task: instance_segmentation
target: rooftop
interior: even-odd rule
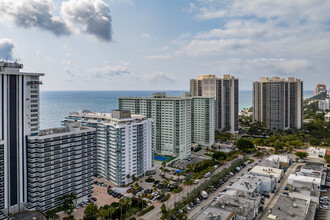
[[[165,92],[161,93],[154,93],[153,92],[152,97],[120,97],[117,99],[142,99],[159,100],[185,100],[189,99],[196,98],[204,99],[211,98],[211,96],[204,96],[206,97],[200,96],[190,96],[192,95],[188,92],[183,92],[181,96],[167,96]]]
[[[266,160],[275,161],[288,163],[290,162],[290,158],[289,156],[279,155],[274,154],[272,155],[267,158],[266,159]]]
[[[325,164],[323,163],[312,162],[308,162],[300,169],[303,170],[311,170],[319,172],[323,171],[324,167],[325,169]]]
[[[81,119],[85,119],[91,122],[96,122],[94,123],[101,122],[106,123],[113,124],[113,125],[117,123],[122,124],[130,123],[134,122],[138,122],[143,121],[147,119],[146,117],[142,115],[130,114],[130,118],[123,118],[113,117],[113,114],[109,113],[89,112],[91,111],[85,110],[81,110],[83,111],[74,112],[69,114],[69,118],[66,119],[74,118]],[[114,114],[117,115],[119,114]],[[127,114],[122,114],[125,115]]]
[[[286,79],[275,76],[276,77],[260,77],[260,81],[258,82],[296,82],[301,80],[293,77],[287,77]]]
[[[37,76],[42,76],[45,74],[43,73],[35,73],[23,72],[19,72],[21,71],[19,70],[23,68],[23,64],[20,64],[16,62],[14,62],[0,61],[0,74],[16,75],[20,75]]]
[[[272,168],[278,168],[279,170],[280,166],[280,162],[276,160],[271,160],[265,159],[267,160],[263,160],[258,164],[261,166]]]
[[[273,168],[262,166],[255,166],[255,167],[249,172],[253,174],[258,174],[256,173],[263,175],[272,175],[277,179],[279,179],[281,176],[283,172],[283,170],[275,168]]]
[[[70,121],[65,123],[65,126],[56,128],[47,129],[39,131],[38,136],[30,136],[29,139],[34,140],[32,139],[37,139],[41,137],[50,136],[60,136],[66,133],[76,133],[82,131],[87,131],[85,132],[91,131],[95,131],[95,129],[94,128],[86,127],[80,125],[80,122],[70,122]]]
[[[212,205],[223,209],[229,211],[233,211],[239,215],[242,216],[248,216],[248,215],[251,211],[253,209],[257,206],[259,206],[260,198],[261,197],[257,194],[249,193],[240,191],[232,190],[228,190],[228,191],[219,197]]]
[[[276,220],[285,220],[289,218],[291,220],[297,220],[306,219],[309,210],[310,202],[306,200],[290,198],[291,197],[281,195],[272,209],[270,213],[270,215],[276,216]]]
[[[209,207],[204,210],[204,211],[197,215],[194,219],[197,220],[209,220],[216,218],[220,216],[221,218],[219,219],[227,220],[225,219],[230,219],[236,214],[232,211],[228,211],[224,209],[218,207],[214,207],[210,206]]]

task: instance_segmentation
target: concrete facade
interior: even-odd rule
[[[303,121],[303,83],[301,80],[290,77],[286,79],[282,79],[278,77],[268,78],[261,77],[259,81],[253,82],[253,122],[259,121],[265,123],[268,129],[276,130],[297,129],[301,129]]]
[[[222,78],[218,78],[214,75],[201,75],[196,79],[190,79],[190,91],[193,96],[205,96],[203,97],[211,96],[215,97],[215,129],[227,131],[231,133],[238,133],[238,111],[239,93],[238,95],[239,87],[239,80],[231,75],[225,75],[224,74]]]
[[[93,140],[95,128],[81,127],[79,122],[66,122],[64,127],[44,130],[39,132],[38,136],[29,136],[27,141],[28,149],[28,186],[27,190],[28,194],[29,209],[36,210],[42,212],[52,209],[61,204],[59,197],[73,193],[77,196],[77,202],[79,203],[92,196],[93,190]]]
[[[154,123],[154,131],[153,140],[155,148],[155,152],[158,154],[176,157],[182,159],[188,157],[191,153],[191,141],[203,145],[210,146],[214,144],[214,126],[212,126],[214,122],[214,97],[194,97],[189,94],[191,93],[183,93],[183,95],[174,97],[166,96],[166,93],[154,93],[152,97],[131,97],[119,98],[119,109],[129,110],[134,114],[140,114],[153,119]]]
[[[29,135],[37,135],[39,130],[39,86],[43,83],[38,79],[45,74],[41,73],[29,73],[19,71],[23,68],[23,64],[0,61],[0,138],[2,141],[0,148],[0,187],[3,186],[3,191],[0,192],[0,214],[7,215],[24,209],[27,203],[28,194],[27,191],[27,154],[26,137]]]
[[[94,175],[100,175],[106,179],[114,182],[119,185],[127,184],[132,181],[133,176],[138,177],[143,176],[149,170],[153,168],[153,144],[152,140],[153,128],[153,120],[141,115],[131,115],[129,111],[114,110],[112,114],[106,113],[98,113],[87,111],[83,111],[72,113],[64,121],[80,121],[84,126],[96,128],[94,143]],[[126,178],[128,174],[131,178]]]

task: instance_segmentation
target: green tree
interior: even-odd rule
[[[69,193],[71,194],[61,196],[59,199],[61,202],[61,204],[59,208],[61,210],[63,210],[66,215],[67,216],[72,214],[74,207],[74,200],[77,198],[75,194],[73,193]]]
[[[249,140],[245,138],[241,138],[235,142],[235,146],[241,150],[241,151],[249,153],[247,152],[249,152],[253,151],[254,147],[254,144]]]
[[[111,205],[108,209],[108,211],[110,215],[110,219],[112,219],[112,215],[115,213],[116,209],[112,206]]]
[[[168,217],[168,215],[169,211],[167,209],[165,204],[163,203],[161,207],[161,211],[162,215],[161,219],[167,219]]]
[[[55,209],[51,209],[53,210],[48,210],[45,214],[45,215],[47,219],[51,219],[55,220],[59,219],[59,215],[57,215],[57,213]]]
[[[299,151],[295,153],[295,155],[301,158],[306,157],[307,157],[307,154],[308,153]]]
[[[327,163],[330,163],[330,155],[326,155],[324,158]]]
[[[310,145],[315,146],[319,146],[321,143],[322,142],[318,139],[314,137],[310,137],[312,138],[308,138],[310,139],[308,140]]]
[[[108,210],[103,208],[100,208],[98,211],[98,217],[102,220],[104,220],[109,214]]]
[[[126,199],[122,198],[119,200],[119,204],[121,208],[121,212],[120,219],[124,219],[122,217],[122,209],[125,204],[125,200]]]
[[[271,145],[275,150],[276,152],[281,149],[283,149],[283,143],[278,140],[276,140],[276,141],[271,144]]]
[[[99,212],[97,205],[93,204],[95,203],[90,203],[90,205],[89,203],[84,211],[84,215],[83,219],[86,220],[97,220]]]
[[[264,139],[262,138],[257,138],[253,140],[253,144],[257,146],[263,146],[264,144]]]
[[[226,158],[226,153],[218,151],[217,151],[213,153],[212,158],[212,159],[217,160],[225,160]]]

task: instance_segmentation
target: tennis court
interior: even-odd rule
[[[165,161],[169,159],[169,157],[162,156],[156,155],[154,155],[154,159],[160,161]]]

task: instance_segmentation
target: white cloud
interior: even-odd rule
[[[56,16],[55,13],[56,8],[53,0],[0,0],[0,10],[1,16],[0,21],[5,23],[9,21],[15,24],[19,27],[28,28],[37,28],[48,31],[57,36],[70,35],[74,33],[84,32],[90,34],[103,41],[111,41],[112,37],[111,19],[109,6],[102,0],[70,0],[62,3],[60,16]]]
[[[162,59],[170,59],[172,56],[168,54],[164,54],[166,55],[154,55],[143,57],[146,59],[154,60],[159,59],[157,60]]]
[[[140,37],[145,38],[151,38],[151,34],[147,33],[144,33],[140,35],[142,36]]]
[[[76,31],[82,31],[91,34],[100,40],[105,41],[112,41],[112,31],[110,11],[109,5],[108,5],[102,0],[71,0],[62,3],[61,11],[61,15],[71,29],[73,29]],[[76,27],[78,24],[78,28]]]
[[[6,39],[0,39],[0,59],[11,60],[13,60],[13,52],[16,47],[16,46],[12,40],[8,39],[4,38]]]

